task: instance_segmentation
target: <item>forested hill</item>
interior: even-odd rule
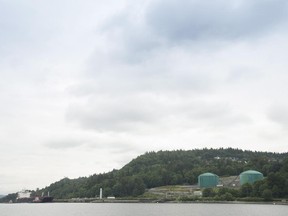
[[[103,188],[103,196],[108,196],[113,195],[118,197],[129,196],[137,196],[144,193],[145,189],[154,187],[167,185],[192,184],[197,184],[197,178],[199,174],[206,172],[212,172],[220,176],[233,176],[238,175],[245,170],[252,169],[260,171],[266,176],[272,173],[284,173],[288,178],[288,153],[281,153],[255,152],[229,148],[225,149],[207,149],[183,151],[185,150],[170,151],[148,152],[136,158],[119,170],[114,170],[110,172],[102,174],[95,174],[88,177],[83,177],[76,179],[71,179],[65,178],[41,190],[34,192],[40,194],[44,191],[50,191],[50,194],[56,198],[89,197],[94,197],[99,194],[100,188]]]

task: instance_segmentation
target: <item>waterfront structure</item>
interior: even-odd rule
[[[240,184],[242,185],[247,183],[252,184],[256,181],[261,180],[264,178],[263,174],[260,172],[253,170],[248,170],[246,171],[241,173],[240,176]]]
[[[100,188],[99,200],[100,199],[104,198],[103,197],[102,198],[103,194],[102,188]]]
[[[211,173],[204,173],[198,176],[198,186],[201,188],[207,188],[216,187],[218,185],[219,181],[219,176],[215,174]]]

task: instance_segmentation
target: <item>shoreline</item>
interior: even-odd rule
[[[85,200],[80,201],[70,200],[56,200],[51,203],[93,203],[97,204],[104,203],[124,203],[131,204],[135,203],[142,204],[140,203],[146,204],[150,204],[148,203],[155,204],[205,204],[249,204],[270,205],[288,205],[288,201],[266,201],[268,202],[262,201],[203,201],[189,201],[159,200],[153,200],[133,199],[113,199],[115,200],[106,199],[98,200],[100,199],[91,201]]]
[[[212,204],[210,205],[216,204],[220,204],[239,205],[243,204],[252,205],[275,205],[288,206],[288,202],[257,202],[237,201],[185,201],[181,202],[177,201],[166,201],[164,202],[150,201],[132,200],[116,200],[112,201],[102,200],[101,201],[85,202],[77,202],[59,201],[44,203],[45,204],[165,204],[193,204]],[[7,205],[16,204],[42,204],[40,203],[0,203],[1,204]]]

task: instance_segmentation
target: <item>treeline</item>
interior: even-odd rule
[[[0,199],[0,203],[6,203],[10,202],[11,199],[12,201],[16,200],[17,196],[17,193],[10,193],[12,194],[8,194],[8,195],[1,198]]]
[[[112,196],[120,197],[133,196],[138,196],[144,193],[146,189],[160,186],[169,185],[197,184],[197,178],[201,173],[208,172],[212,172],[220,176],[229,176],[238,175],[245,170],[252,169],[262,172],[264,175],[270,177],[262,184],[267,185],[267,189],[271,190],[274,197],[280,197],[287,196],[287,191],[283,190],[284,184],[287,189],[287,179],[288,167],[287,163],[288,153],[283,154],[275,153],[246,151],[231,148],[225,149],[206,149],[183,151],[185,150],[170,151],[148,152],[136,158],[119,170],[114,170],[110,172],[101,174],[95,174],[88,177],[83,177],[76,179],[65,178],[45,188],[32,192],[39,195],[43,192],[49,191],[52,196],[57,199],[66,198],[84,197],[91,198],[99,195],[100,188],[103,188],[103,197]],[[274,175],[277,180],[270,182]],[[253,192],[258,197],[259,193]],[[277,194],[277,186],[280,192]],[[286,177],[285,182],[282,181]]]

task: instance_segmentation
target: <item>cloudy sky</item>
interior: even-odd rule
[[[288,0],[282,0],[137,0],[56,0],[0,0],[0,164],[0,194],[19,191],[24,188],[31,189],[41,188],[65,177],[74,178],[118,169],[137,156],[146,152],[162,150],[229,147],[260,151],[287,152],[288,146],[288,60]]]

